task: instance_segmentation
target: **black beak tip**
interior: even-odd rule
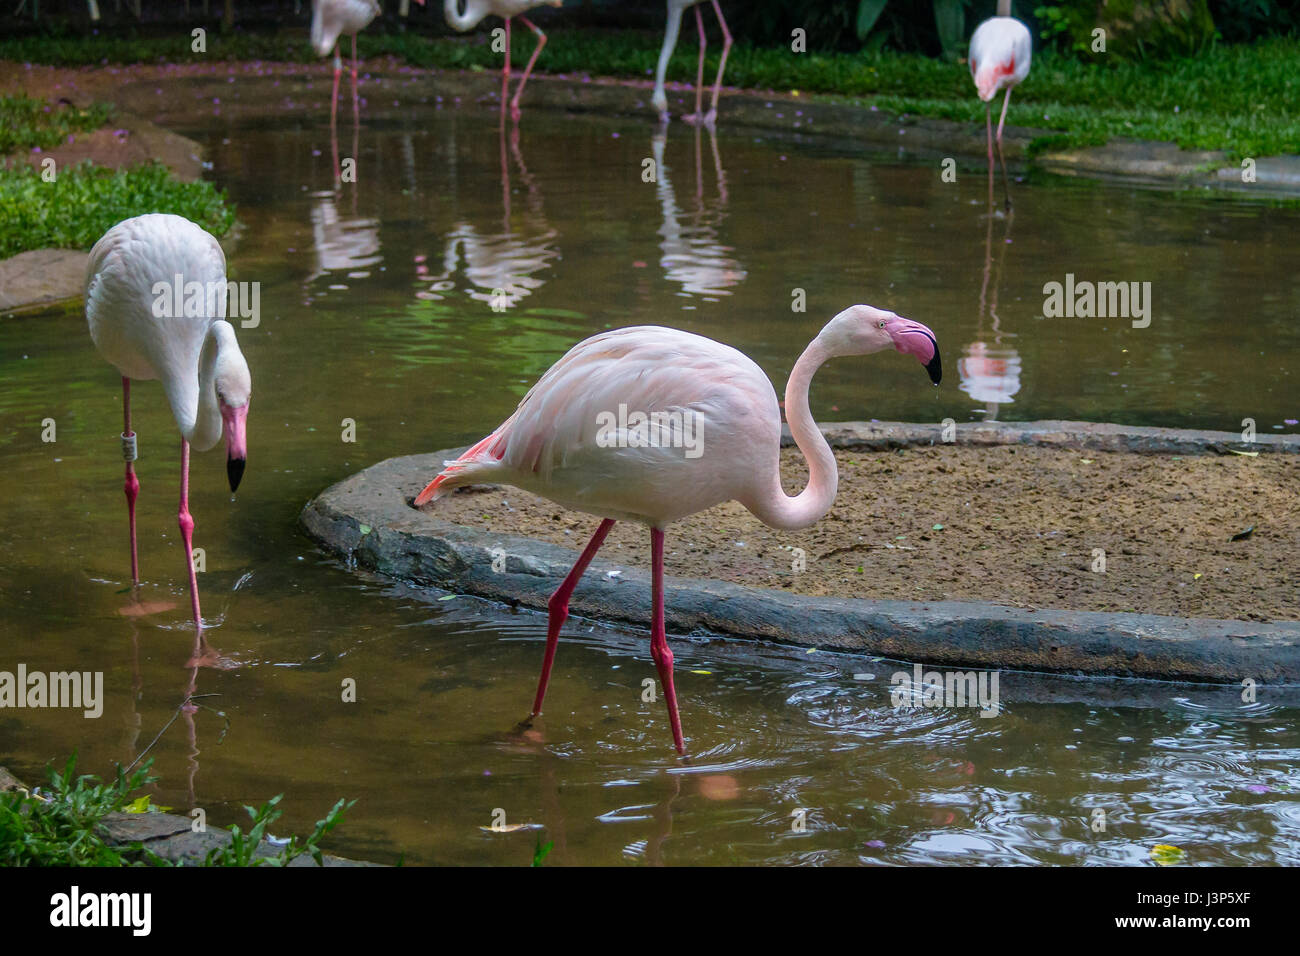
[[[227,472],[230,486],[232,493],[236,491],[240,483],[245,470],[246,463],[246,459],[242,458],[228,458],[227,465]]]
[[[931,360],[925,367],[933,384],[937,386],[941,383],[942,372],[941,361],[939,353],[936,348],[934,356]]]

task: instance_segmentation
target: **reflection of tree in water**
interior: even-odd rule
[[[1006,219],[1004,239],[1000,246],[996,274],[993,274],[992,252],[993,216],[988,216],[983,279],[980,297],[977,340],[963,348],[963,356],[958,362],[961,389],[977,401],[985,405],[986,421],[996,421],[1001,404],[1011,404],[1021,385],[1021,359],[1016,349],[1001,346],[1003,336],[1014,337],[1014,333],[1004,332],[1000,329],[1000,318],[997,311],[997,299],[1006,247],[1010,241],[1010,218]],[[984,341],[985,304],[991,323],[992,343]],[[992,279],[991,298],[989,291],[991,275]]]
[[[548,268],[561,254],[553,244],[559,233],[547,223],[542,207],[542,197],[533,177],[526,168],[519,145],[519,128],[514,126],[509,136],[509,151],[518,167],[520,178],[527,188],[527,207],[521,217],[523,225],[517,231],[512,224],[510,171],[505,130],[503,126],[499,132],[503,215],[502,228],[499,232],[480,232],[472,223],[462,220],[447,234],[440,274],[432,274],[426,256],[415,256],[417,278],[428,287],[415,294],[422,299],[439,300],[456,288],[455,275],[461,271],[470,282],[469,298],[489,304],[497,311],[513,308],[544,285],[546,280],[534,275]]]
[[[718,197],[708,202],[704,200],[701,129],[695,128],[696,194],[694,212],[684,213],[679,210],[664,158],[667,129],[661,126],[652,139],[652,150],[657,178],[656,189],[662,212],[660,264],[668,281],[680,283],[684,294],[703,296],[707,302],[730,294],[729,289],[743,281],[747,275],[742,264],[730,256],[734,250],[718,241],[717,230],[726,217],[727,192],[725,174],[721,164],[715,134],[711,127],[707,130],[713,157]]]

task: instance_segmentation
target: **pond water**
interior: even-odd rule
[[[219,452],[195,455],[191,495],[209,640],[240,667],[193,671],[176,512],[178,437],[156,384],[133,389],[139,447],[142,595],[131,599],[119,453],[120,385],[75,314],[0,324],[0,439],[10,492],[0,507],[0,669],[104,671],[106,704],[95,721],[61,710],[0,710],[0,762],[31,781],[75,748],[85,769],[101,772],[144,751],[192,689],[204,707],[175,721],[155,744],[156,802],[227,824],[243,818],[239,806],[286,792],[281,831],[305,832],[338,796],[359,800],[330,842],[337,853],[384,862],[527,865],[539,837],[556,843],[546,864],[958,862],[1142,863],[1156,843],[1182,847],[1189,863],[1300,863],[1300,741],[1295,700],[1267,688],[1246,704],[1240,690],[1001,674],[999,713],[891,706],[892,662],[742,642],[673,639],[690,762],[675,758],[662,703],[642,701],[642,680],[654,674],[647,635],[569,621],[543,719],[525,733],[514,729],[533,699],[546,619],[355,574],[316,549],[295,524],[301,505],[327,485],[387,457],[455,446],[486,434],[569,345],[603,328],[654,322],[699,331],[746,350],[781,386],[805,342],[840,308],[862,300],[927,323],[938,333],[947,377],[935,390],[914,363],[890,354],[828,364],[813,387],[812,410],[820,419],[1083,419],[1238,430],[1247,416],[1266,434],[1300,415],[1292,364],[1300,350],[1300,211],[1245,203],[1187,199],[1115,186],[1038,181],[1017,185],[1014,217],[985,217],[983,171],[968,168],[945,184],[935,162],[856,154],[725,130],[716,139],[675,123],[664,141],[643,121],[529,115],[516,142],[489,112],[427,108],[403,120],[341,125],[340,153],[357,158],[357,182],[335,186],[327,113],[181,130],[202,140],[245,225],[230,262],[231,278],[260,283],[261,324],[239,332],[254,378],[247,475],[232,501]],[[1151,325],[1135,329],[1128,318],[1043,318],[1045,282],[1151,282]],[[43,419],[57,422],[57,442],[40,441]],[[656,182],[642,181],[645,159],[658,161]],[[341,700],[345,680],[355,680],[356,702]]]

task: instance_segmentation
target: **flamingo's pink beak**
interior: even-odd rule
[[[886,329],[899,352],[916,356],[928,373],[934,385],[940,384],[942,372],[941,363],[935,335],[926,325],[905,318],[897,317],[886,322]]]
[[[231,491],[236,492],[245,469],[247,453],[246,438],[246,420],[248,412],[248,403],[236,408],[221,404],[221,411],[223,422],[223,435],[228,453],[227,470]]]

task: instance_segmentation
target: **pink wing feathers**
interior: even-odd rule
[[[655,446],[626,447],[597,439],[603,422],[619,419],[620,407],[631,413],[676,412],[691,416],[712,443],[747,435],[752,445],[777,447],[781,422],[775,394],[765,374],[743,353],[707,338],[673,329],[644,326],[603,332],[576,345],[543,375],[507,421],[445,468],[416,498],[417,507],[465,483],[498,480],[559,491],[561,486],[579,479],[587,492],[631,499],[651,487],[666,488],[668,475],[692,469],[697,482],[711,483],[715,476],[702,474],[702,461],[684,457],[682,449],[665,443]],[[710,443],[707,457],[736,463]]]

